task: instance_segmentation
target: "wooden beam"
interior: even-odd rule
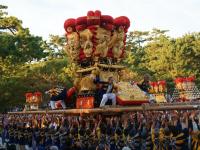
[[[85,115],[96,114],[115,114],[127,112],[150,111],[156,111],[175,110],[196,110],[200,109],[200,103],[189,103],[185,104],[168,104],[166,105],[162,104],[158,105],[160,104],[151,105],[147,104],[140,106],[114,107],[97,108],[91,109],[72,109],[54,110],[42,110],[32,111],[14,112],[10,112],[7,114],[62,114],[77,115],[81,114]]]

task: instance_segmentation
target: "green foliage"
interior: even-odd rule
[[[144,64],[145,61],[144,60],[146,54],[144,45],[152,39],[149,36],[149,31],[142,32],[140,31],[133,31],[135,32],[130,32],[127,37],[127,56],[125,60],[124,61],[124,65],[125,65],[135,73],[135,80],[141,80],[144,73],[148,73],[151,71],[149,70],[148,70]]]
[[[7,16],[6,14],[1,8],[5,8],[7,7],[1,5],[0,7],[0,44],[0,57],[1,61],[9,61],[12,63],[24,63],[29,61],[38,60],[44,57],[45,57],[44,48],[44,42],[41,37],[31,35],[29,32],[29,29],[25,28],[22,27],[22,20],[21,22],[18,18],[11,16]]]
[[[0,105],[6,107],[0,107],[0,111],[9,106],[15,106],[13,105],[23,104],[25,101],[25,93],[28,92],[32,92],[39,91],[43,93],[51,88],[56,85],[64,86],[68,88],[72,86],[72,83],[68,79],[63,69],[66,65],[67,63],[66,59],[53,59],[55,60],[51,60],[42,62],[37,62],[33,64],[27,64],[18,68],[15,75],[14,75],[7,77],[1,78],[0,85]],[[48,96],[44,95],[44,102],[48,102],[49,98]]]
[[[48,53],[48,58],[51,59],[56,58],[60,58],[64,57],[64,54],[66,42],[66,38],[63,36],[54,35],[50,35],[49,39],[50,39],[48,43],[46,43],[46,50]]]
[[[25,72],[24,65],[28,62],[35,60],[39,60],[47,55],[42,51],[44,50],[43,45],[43,41],[41,37],[34,36],[30,34],[28,29],[22,27],[22,21],[18,20],[16,17],[8,16],[6,12],[4,12],[1,8],[7,8],[0,5],[0,62],[0,106],[6,106],[18,104],[24,102],[24,94],[28,89],[29,85],[27,84],[26,77],[24,73]],[[4,107],[0,107],[3,109]]]
[[[24,63],[29,61],[38,60],[44,57],[45,57],[45,55],[43,45],[43,41],[41,37],[33,36],[28,34],[28,35],[19,34],[17,35],[12,35],[7,33],[3,33],[1,34],[0,35],[0,44],[1,42],[0,51],[0,57],[2,61],[9,61],[12,63]]]
[[[154,29],[149,32],[142,32],[138,31],[132,32],[128,35],[127,42],[127,50],[129,51],[126,58],[124,62],[132,71],[137,72],[138,76],[145,74],[143,73],[148,73],[152,76],[152,80],[159,80],[164,79],[170,81],[172,81],[175,77],[180,76],[189,76],[194,75],[197,77],[197,81],[200,81],[200,74],[199,76],[200,70],[200,33],[190,33],[178,38],[172,38],[166,35],[167,30]]]

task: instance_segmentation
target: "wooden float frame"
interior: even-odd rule
[[[11,115],[20,114],[57,114],[76,115],[87,115],[102,114],[106,115],[113,114],[125,113],[132,112],[154,111],[160,111],[179,110],[200,110],[200,102],[187,102],[185,103],[178,103],[172,104],[174,103],[164,104],[144,104],[140,106],[134,106],[120,107],[122,106],[112,107],[97,108],[89,109],[71,109],[53,110],[45,110],[29,111],[13,112],[9,112],[7,113]]]

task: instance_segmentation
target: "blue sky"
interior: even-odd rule
[[[76,18],[80,16],[86,15],[88,10],[101,10],[102,14],[106,14],[110,15],[114,17],[125,15],[129,17],[131,21],[131,26],[129,31],[139,30],[143,31],[150,30],[153,28],[167,29],[170,30],[169,35],[175,37],[180,36],[186,33],[191,32],[200,32],[200,0],[0,0],[0,4],[8,5],[8,11],[9,15],[13,15],[17,17],[23,21],[23,25],[30,28],[31,33],[36,35],[43,36],[46,40],[50,34],[56,34],[60,35],[64,34],[63,23],[68,18]]]

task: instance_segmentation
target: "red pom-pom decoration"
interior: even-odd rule
[[[91,11],[88,11],[87,16],[87,24],[88,26],[95,25],[100,25],[100,23],[101,11],[97,10],[95,12]]]
[[[76,25],[87,25],[87,16],[81,16],[83,17],[78,17],[76,20]]]
[[[113,17],[108,15],[102,15],[100,21],[101,19],[101,23],[109,23],[113,24]]]
[[[114,28],[113,22],[113,18],[111,16],[107,15],[102,15],[101,18],[101,27],[105,28],[107,30],[112,31]]]
[[[76,19],[70,18],[71,19],[67,19],[64,24],[64,28],[66,32],[68,32],[67,29],[68,27],[72,27],[73,31],[74,29],[75,31]]]
[[[76,31],[82,31],[88,27],[85,25],[77,25],[76,27]]]
[[[103,28],[107,30],[112,31],[114,29],[114,25],[110,24],[106,24],[102,25]]]
[[[78,31],[82,31],[87,28],[87,17],[85,16],[81,16],[83,17],[78,17],[76,20],[76,30]]]
[[[116,27],[120,27],[120,26],[124,27],[125,31],[127,31],[127,30],[130,26],[130,21],[128,17],[124,16],[121,16],[114,19],[114,24]]]
[[[94,12],[92,11],[88,11],[87,14],[87,16],[94,16]]]

